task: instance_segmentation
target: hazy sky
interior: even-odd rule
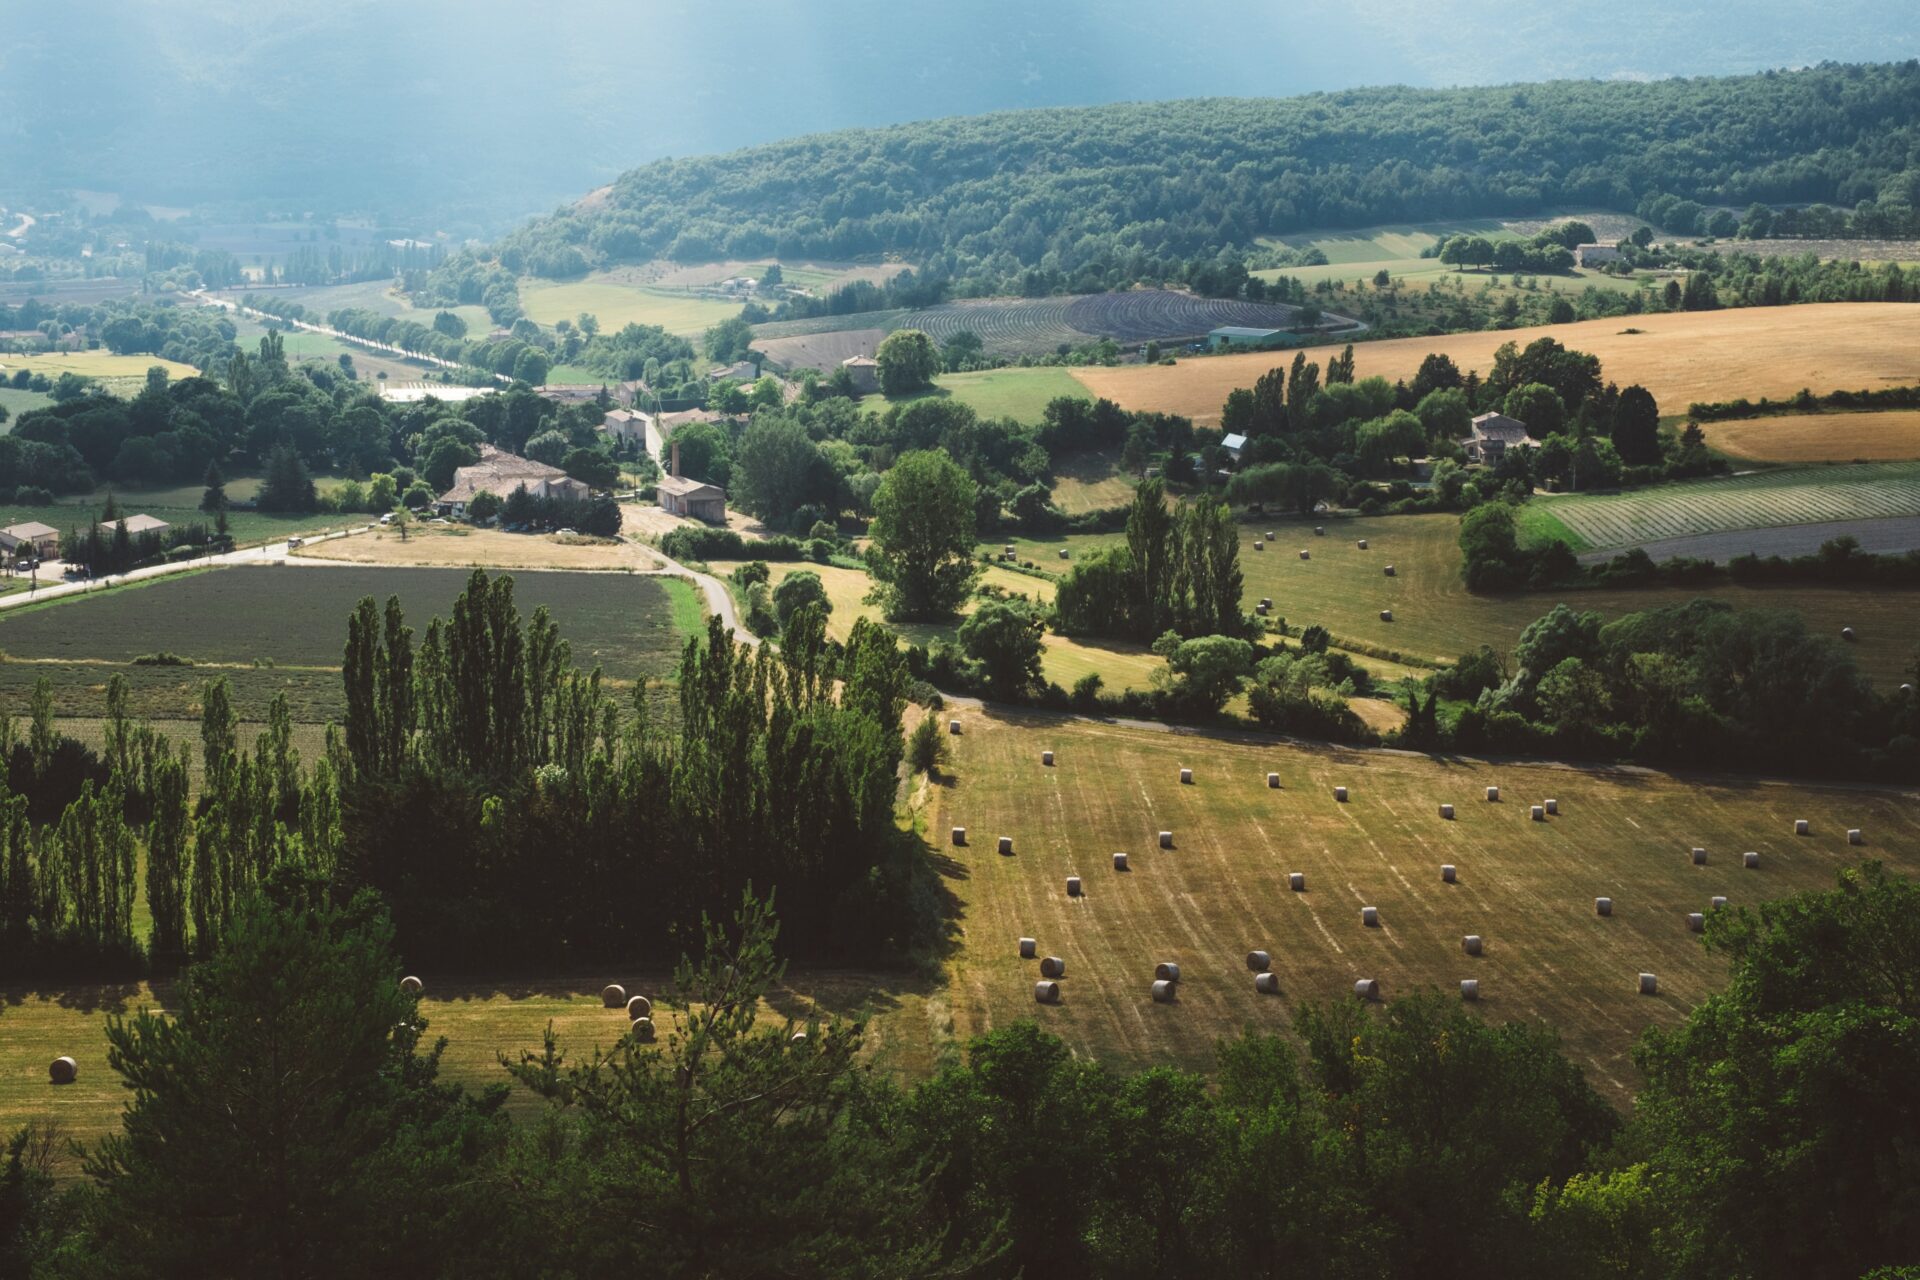
[[[1553,78],[1718,74],[1831,60],[1892,60],[1920,56],[1920,0],[1746,0],[1741,4],[1630,0],[1581,5],[1505,0],[1258,0],[1181,7],[1158,0],[478,0],[63,0],[58,5],[12,6],[0,34],[0,189],[56,185],[122,191],[156,203],[251,198],[330,209],[370,206],[400,217],[485,212],[494,218],[545,208],[649,159],[721,150],[811,131],[1011,108],[1214,95],[1280,95],[1384,83],[1447,85]]]

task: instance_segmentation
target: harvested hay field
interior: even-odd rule
[[[374,565],[478,567],[494,571],[520,571],[532,569],[643,571],[659,568],[661,561],[649,549],[631,540],[563,539],[554,535],[509,533],[496,529],[426,525],[411,529],[405,538],[389,526],[359,536],[313,544],[292,553],[294,559]]]
[[[1300,1001],[1350,998],[1355,979],[1377,978],[1386,997],[1478,977],[1486,1017],[1548,1022],[1601,1090],[1621,1102],[1637,1081],[1627,1053],[1647,1026],[1671,1026],[1724,980],[1724,968],[1685,928],[1685,914],[1724,894],[1734,906],[1831,884],[1837,869],[1875,856],[1910,874],[1920,870],[1920,809],[1910,794],[1681,778],[1641,771],[1604,772],[1233,741],[1037,716],[1006,717],[962,710],[966,732],[953,740],[952,783],[932,789],[924,829],[969,828],[971,848],[953,850],[966,946],[953,966],[951,1000],[959,1038],[1035,1015],[1077,1050],[1123,1066],[1210,1067],[1213,1042],[1246,1026],[1282,1031]],[[1034,963],[1017,957],[1022,935],[1067,963],[1058,1007],[1035,1006]],[[1258,996],[1242,958],[1255,947],[1271,951],[1283,994]],[[1156,1006],[1148,986],[1158,961],[1180,964],[1178,1000]],[[1659,974],[1660,996],[1639,997],[1634,980],[1642,970]],[[1528,806],[1557,798],[1560,816],[1533,823]],[[1474,932],[1486,938],[1485,955],[1464,956],[1460,938]],[[1062,889],[1066,875],[1083,876],[1085,895],[1071,900]],[[1864,827],[1870,845],[1850,849],[1845,828]],[[1613,897],[1613,917],[1596,918],[1594,897]],[[1361,906],[1379,908],[1380,928],[1362,927]],[[1111,871],[1111,852],[1128,852],[1131,871]],[[1762,870],[1742,869],[1742,851],[1760,851]],[[999,834],[1014,837],[1014,856],[995,854]],[[1505,803],[1481,801],[1486,785],[1502,786]],[[1690,865],[1688,848],[1708,848],[1707,866]],[[1440,864],[1457,865],[1458,883],[1441,883]],[[1290,892],[1287,875],[1304,872],[1306,892]],[[1793,837],[1793,820],[1810,819],[1813,835]],[[1457,806],[1453,822],[1437,817],[1441,802]],[[1156,847],[1161,830],[1175,835],[1171,851]],[[1179,785],[1179,768],[1194,769],[1194,786]],[[1055,768],[1041,767],[1040,751],[1055,750]],[[1349,787],[1349,803],[1334,801],[1334,785]]]
[[[1646,386],[1666,413],[1681,413],[1693,402],[1790,396],[1804,387],[1816,392],[1867,389],[1920,382],[1920,307],[1898,303],[1828,304],[1634,316],[1533,328],[1378,341],[1356,344],[1356,376],[1411,380],[1428,353],[1448,354],[1461,368],[1489,372],[1497,348],[1508,340],[1523,346],[1544,335],[1599,357],[1608,381]],[[1293,351],[1184,359],[1173,366],[1134,366],[1080,369],[1076,375],[1095,393],[1133,410],[1177,413],[1216,423],[1228,392],[1251,385],[1269,368],[1291,364]],[[1341,345],[1307,348],[1308,358],[1323,364]]]
[[[1884,412],[1796,414],[1703,424],[1701,428],[1710,447],[1723,454],[1743,461],[1781,463],[1920,460],[1920,410],[1893,410]]]
[[[104,1027],[108,1014],[130,1015],[143,1008],[166,1011],[170,983],[55,986],[45,984],[0,986],[0,1131],[10,1134],[29,1121],[57,1120],[64,1135],[90,1143],[118,1126],[126,1090],[108,1066]],[[448,1037],[440,1079],[476,1090],[508,1081],[497,1056],[539,1051],[544,1030],[551,1022],[570,1061],[590,1058],[595,1047],[611,1049],[628,1028],[624,1011],[604,1009],[598,992],[609,976],[477,978],[437,975],[427,968],[421,1010],[427,1022],[427,1041]],[[939,1065],[935,1054],[945,1048],[939,999],[929,983],[903,975],[850,971],[792,972],[786,985],[759,1010],[764,1025],[777,1025],[790,1015],[800,1021],[810,1014],[872,1018],[864,1057],[875,1069],[900,1079],[925,1078]],[[657,995],[670,984],[670,971],[654,967],[611,974],[635,993]],[[56,1089],[48,1084],[47,1063],[60,1054],[74,1056],[80,1070],[76,1083]],[[508,1106],[517,1114],[530,1114],[541,1104],[517,1087]],[[77,1175],[76,1164],[62,1165],[62,1176]]]
[[[1119,467],[1119,450],[1108,450],[1067,455],[1054,460],[1055,481],[1053,504],[1064,513],[1072,515],[1127,505],[1133,501],[1135,479]]]

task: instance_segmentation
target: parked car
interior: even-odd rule
[[[391,511],[380,516],[379,523],[384,526],[393,524],[394,515]]]
[[[304,540],[298,537],[292,537],[287,540],[287,546],[288,550],[293,550],[302,547]]]

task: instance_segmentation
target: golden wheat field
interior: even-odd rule
[[[1804,387],[1820,392],[1920,383],[1920,306],[1896,303],[1831,304],[1632,316],[1541,327],[1356,343],[1356,376],[1411,380],[1427,353],[1445,353],[1462,368],[1488,372],[1498,347],[1509,340],[1523,346],[1544,335],[1601,358],[1604,378],[1622,385],[1639,383],[1652,392],[1665,414],[1681,414],[1694,401],[1790,396]],[[1266,369],[1292,362],[1293,351],[1185,359],[1174,365],[1077,369],[1074,373],[1093,394],[1114,400],[1130,410],[1178,413],[1202,422],[1216,422],[1228,391],[1252,385]],[[1309,359],[1323,363],[1341,344],[1305,349]]]
[[[1785,415],[1702,425],[1708,444],[1723,454],[1746,461],[1792,463],[1839,461],[1894,461],[1920,458],[1920,410],[1895,410],[1883,412]]]

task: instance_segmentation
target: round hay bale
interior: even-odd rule
[[[1273,603],[1271,598],[1262,598],[1260,604],[1263,608],[1270,609],[1272,608]]]
[[[1170,982],[1178,982],[1180,978],[1179,964],[1171,962],[1158,962],[1155,967],[1155,979]]]
[[[1158,844],[1161,849],[1170,849],[1174,848],[1173,836],[1173,832],[1163,830],[1158,833]]]
[[[1176,983],[1166,980],[1157,980],[1152,983],[1151,993],[1152,1000],[1157,1003],[1170,1003],[1174,1001],[1176,993]]]
[[[1460,992],[1462,1000],[1473,1001],[1478,1000],[1478,979],[1465,979],[1460,981]]]
[[[1246,962],[1248,970],[1256,972],[1265,972],[1270,968],[1271,964],[1270,954],[1264,950],[1254,950],[1247,953]]]
[[[624,988],[617,984],[609,984],[603,988],[602,997],[604,1007],[611,1009],[623,1009],[627,1002],[627,994]]]
[[[1310,552],[1304,548],[1299,551],[1299,560],[1306,561],[1310,559]]]
[[[1042,980],[1034,983],[1034,997],[1037,1004],[1059,1004],[1060,990],[1058,982]]]
[[[1058,552],[1058,558],[1061,560],[1068,560],[1070,557],[1068,548],[1061,548]]]
[[[1691,850],[1690,856],[1692,865],[1703,866],[1707,864],[1707,851],[1703,848],[1696,847]]]
[[[1463,940],[1463,949],[1466,954],[1472,956],[1479,956],[1483,954],[1483,938],[1479,935],[1464,935]]]
[[[626,1003],[626,1009],[630,1020],[642,1017],[650,1017],[652,1007],[650,999],[642,995],[633,995]]]
[[[1050,956],[1041,960],[1040,971],[1043,977],[1055,979],[1064,977],[1064,960],[1056,956]]]
[[[796,1031],[790,1038],[790,1044],[797,1045],[802,1044],[808,1041],[808,1033],[804,1031]]]
[[[1293,871],[1289,876],[1289,888],[1295,892],[1304,892],[1306,888],[1306,879],[1303,873]]]
[[[1371,1001],[1379,999],[1380,985],[1377,980],[1363,978],[1355,982],[1354,993],[1357,998],[1363,1001]]]
[[[1388,564],[1383,567],[1383,576],[1391,578],[1396,576],[1396,570],[1394,565]]]
[[[1054,752],[1050,750],[1046,750],[1042,752],[1041,761],[1044,767],[1052,767],[1055,762]]]
[[[1267,785],[1269,789],[1280,789],[1280,775],[1276,772],[1269,772],[1267,775]]]
[[[1902,683],[1899,687],[1899,692],[1905,696],[1910,696],[1915,692],[1915,687],[1910,683]]]
[[[1710,910],[1717,911],[1724,909],[1728,902],[1727,897],[1718,895],[1710,897]]]
[[[1003,855],[1012,855],[1014,851],[1013,837],[1002,835],[997,839],[997,848],[999,853]]]
[[[1082,885],[1081,878],[1077,876],[1068,876],[1066,880],[1066,892],[1069,897],[1079,897],[1082,893]]]
[[[1254,981],[1256,992],[1263,994],[1272,994],[1276,995],[1280,993],[1280,987],[1278,975],[1272,972],[1260,972],[1255,975]]]
[[[1440,869],[1443,883],[1452,884],[1457,882],[1457,870],[1455,864],[1443,864]]]
[[[949,734],[955,736],[959,736],[962,732],[961,721],[957,719],[951,719],[949,722]]]
[[[1530,809],[1530,816],[1533,821],[1538,822],[1544,822],[1546,817],[1546,811],[1544,805],[1533,805]]]
[[[1030,937],[1023,937],[1018,940],[1018,948],[1020,959],[1034,959],[1037,953],[1037,943],[1035,939]]]
[[[1263,617],[1267,615],[1270,607],[1264,600],[1256,605],[1256,614]]]
[[[1391,609],[1385,609],[1380,611],[1379,617],[1381,622],[1391,623],[1393,620],[1393,614]]]
[[[1843,626],[1840,633],[1841,637],[1844,641],[1853,642],[1856,638],[1854,630],[1849,626]]]
[[[1488,786],[1485,791],[1485,797],[1488,802],[1499,802],[1500,798],[1500,790],[1498,786]]]
[[[1794,827],[1794,831],[1797,836],[1806,836],[1810,834],[1810,823],[1806,819],[1795,820]]]
[[[633,1019],[630,1023],[630,1034],[635,1042],[644,1044],[654,1042],[656,1033],[654,1023],[650,1017],[640,1017]]]
[[[1743,864],[1746,869],[1758,869],[1760,865],[1760,855],[1754,851],[1748,851],[1743,854]]]
[[[1862,829],[1849,829],[1847,832],[1847,844],[1856,846],[1864,844],[1864,838]]]
[[[402,992],[411,995],[419,995],[423,990],[423,981],[416,976],[409,975],[402,978],[399,985]]]
[[[1378,908],[1371,906],[1364,906],[1362,910],[1363,926],[1371,928],[1379,927],[1379,919]]]
[[[1454,806],[1450,803],[1444,803],[1439,806],[1439,816],[1445,820],[1452,820],[1454,817]]]
[[[1004,549],[1007,554],[1015,554],[1017,550],[1016,545],[1017,544],[1009,543],[1004,545]]]
[[[1547,814],[1552,815],[1558,815],[1559,811],[1557,799],[1550,798],[1545,800],[1544,805]]]
[[[1703,913],[1696,912],[1687,914],[1687,927],[1690,932],[1702,933],[1704,929],[1705,917]]]
[[[965,847],[967,843],[967,828],[960,826],[951,828],[951,844],[956,847]]]
[[[1613,908],[1613,903],[1611,897],[1596,897],[1595,902],[1596,915],[1603,917],[1611,917]]]
[[[1348,800],[1348,789],[1344,786],[1337,786],[1333,788],[1333,794],[1337,803],[1346,803]]]
[[[63,1085],[74,1083],[77,1078],[77,1062],[71,1056],[61,1056],[53,1059],[49,1066],[50,1084]]]
[[[1362,538],[1357,540],[1357,548],[1361,550],[1367,550],[1369,546],[1368,539]]]
[[[1252,547],[1253,551],[1258,552],[1263,551],[1264,545],[1262,541],[1257,539],[1253,542]]]
[[[1112,863],[1114,871],[1124,872],[1129,870],[1128,855],[1124,852],[1115,852],[1112,856]]]
[[[1182,767],[1179,771],[1179,779],[1182,785],[1192,785],[1193,781],[1193,774],[1191,769]]]
[[[1314,531],[1315,536],[1325,536],[1325,526],[1315,526]]]
[[[1638,989],[1640,994],[1649,996],[1657,994],[1657,976],[1650,973],[1640,973],[1638,977]]]

